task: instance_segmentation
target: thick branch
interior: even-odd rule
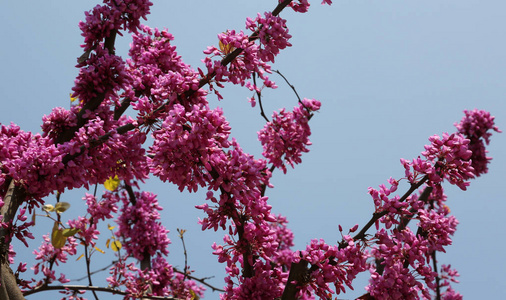
[[[308,269],[308,262],[302,259],[301,258],[300,262],[291,264],[290,272],[288,278],[287,283],[284,290],[282,295],[281,300],[295,300],[297,294],[299,290],[298,286],[305,281],[307,275]]]
[[[59,135],[56,141],[56,144],[61,144],[70,141],[74,136],[77,131],[86,123],[87,119],[83,118],[83,115],[86,114],[87,110],[93,111],[98,108],[103,101],[105,97],[105,93],[99,93],[96,97],[92,99],[83,106],[79,112],[77,116],[77,120],[76,125],[66,130]],[[117,31],[112,30],[110,36],[105,39],[104,45],[110,54],[114,54],[114,44]]]
[[[15,277],[7,261],[0,263],[0,299],[5,300],[23,300],[25,299],[23,295],[18,287]]]

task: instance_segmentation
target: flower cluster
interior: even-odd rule
[[[121,199],[123,206],[120,211],[121,213],[118,220],[119,229],[115,234],[125,240],[124,248],[129,256],[132,256],[141,261],[148,255],[152,257],[156,254],[168,254],[167,246],[171,243],[167,235],[169,231],[160,223],[160,216],[159,212],[163,209],[159,205],[155,195],[147,192],[134,192],[135,199],[131,199],[127,192],[123,191],[121,195]]]
[[[132,100],[132,108],[138,111],[138,123],[147,125],[163,118],[168,110],[172,109],[171,104],[165,109],[158,109],[166,103],[178,103],[187,107],[194,105],[206,104],[204,97],[206,93],[199,89],[199,82],[198,73],[191,69],[189,65],[185,64],[177,53],[176,48],[170,42],[175,38],[168,32],[150,28],[146,26],[141,26],[141,31],[133,35],[133,40],[129,53],[131,58],[127,61],[128,71],[133,79],[132,90],[127,89],[125,95]],[[181,97],[185,92],[194,91],[190,97]]]
[[[459,186],[462,190],[466,190],[466,187],[470,184],[466,180],[471,179],[475,177],[475,172],[469,161],[472,153],[468,148],[469,140],[464,138],[461,134],[450,134],[444,133],[442,138],[436,135],[430,137],[429,140],[432,144],[425,146],[426,151],[421,153],[431,162],[434,167],[433,172],[428,174],[430,182],[437,183],[441,182],[443,178],[447,179],[449,183]]]
[[[112,288],[123,286],[126,288],[127,297],[124,299],[140,299],[147,296],[154,296],[173,297],[179,299],[194,299],[203,296],[205,288],[196,284],[195,281],[185,278],[184,274],[177,273],[170,264],[169,265],[163,257],[157,255],[152,261],[152,265],[151,269],[142,270],[138,268],[132,263],[128,264],[122,259],[113,265],[110,270],[111,277],[106,278]]]
[[[229,141],[230,127],[219,108],[212,110],[205,106],[194,105],[191,111],[186,111],[184,106],[177,104],[168,112],[161,129],[154,132],[153,136],[155,140],[149,151],[152,156],[149,160],[151,172],[162,180],[171,182],[177,185],[181,191],[186,188],[190,191],[196,191],[199,185],[204,186],[212,180],[211,173],[213,169],[222,158],[223,148],[229,147]]]
[[[2,193],[5,194],[9,182],[5,182],[7,178],[12,178],[17,186],[23,186],[31,197],[39,200],[48,195],[51,191],[55,189],[55,179],[63,168],[61,151],[56,147],[51,139],[40,135],[22,131],[18,126],[12,124],[9,126],[2,125],[0,129],[0,184]]]
[[[150,281],[153,283],[151,287],[154,295],[171,295],[176,298],[187,299],[202,297],[205,289],[202,285],[197,285],[195,281],[188,279],[184,274],[175,271],[171,265],[161,256],[157,255],[152,261],[152,265],[150,273],[153,279]]]
[[[149,1],[145,0],[125,0],[121,1],[111,0],[104,0],[105,4],[112,8],[120,14],[122,19],[121,22],[125,30],[129,29],[128,30],[132,32],[136,32],[140,25],[140,18],[146,20],[146,16],[150,13],[150,8],[153,4]]]
[[[288,6],[292,8],[295,12],[304,13],[308,11],[310,4],[308,0],[298,0],[296,1],[291,1]],[[279,3],[285,2],[283,0],[279,0]],[[322,3],[323,5],[323,2]]]
[[[90,58],[86,61],[86,65],[81,68],[80,72],[75,81],[75,86],[71,89],[75,92],[72,96],[80,99],[82,105],[83,105],[100,95],[107,98],[113,97],[119,90],[123,89],[130,84],[130,79],[125,69],[125,64],[121,57],[115,55],[109,54],[108,50],[104,48],[104,44],[99,44],[95,49],[95,53],[91,54]]]
[[[75,238],[71,237],[67,237],[67,243],[61,248],[55,248],[52,244],[48,235],[43,235],[44,243],[36,250],[34,250],[35,259],[40,261],[32,267],[36,276],[41,271],[45,278],[37,283],[35,286],[45,283],[48,284],[56,280],[62,283],[66,283],[70,281],[62,273],[58,279],[55,277],[56,272],[52,269],[53,264],[58,265],[61,263],[66,263],[69,255],[75,255],[76,253],[77,243]]]
[[[83,199],[86,201],[87,211],[91,218],[96,222],[100,220],[110,219],[114,218],[112,214],[117,212],[118,210],[117,202],[120,200],[116,193],[107,192],[103,194],[101,201],[97,201],[96,197],[87,193]]]
[[[390,188],[381,185],[379,190],[369,188],[369,192],[373,198],[377,212],[381,217],[375,223],[379,230],[379,222],[384,223],[386,229],[380,229],[376,234],[370,255],[375,259],[376,265],[371,267],[371,279],[367,289],[370,295],[378,299],[409,299],[430,298],[430,291],[438,289],[435,283],[436,272],[429,263],[434,259],[435,252],[445,252],[444,247],[452,244],[451,236],[455,233],[458,222],[455,217],[449,215],[449,209],[445,204],[446,199],[441,183],[445,180],[465,190],[469,184],[468,180],[485,172],[488,158],[484,158],[484,144],[482,139],[488,144],[491,129],[500,132],[494,125],[493,118],[487,113],[475,110],[465,112],[466,116],[457,126],[459,133],[450,134],[444,133],[442,137],[435,135],[429,138],[431,144],[425,146],[424,159],[420,157],[411,161],[401,159],[407,179],[411,185],[410,192],[402,197],[397,196],[389,197],[398,187],[398,181],[390,178]],[[460,295],[454,291],[447,282],[441,287],[448,286],[442,299],[460,299]],[[417,233],[415,235],[407,225],[413,219],[419,220]],[[440,278],[454,278],[445,273],[457,274],[444,267]],[[412,193],[416,188],[424,186],[423,192],[418,195]],[[477,156],[478,170],[472,167]],[[423,284],[419,279],[423,279]]]
[[[139,18],[145,18],[149,12],[149,7],[153,4],[149,1],[145,0],[135,0],[119,1],[105,0],[106,5],[98,5],[89,12],[85,12],[86,17],[85,21],[81,21],[79,24],[85,44],[81,45],[86,51],[94,49],[98,44],[118,30],[122,28],[135,32],[140,25]]]
[[[215,47],[208,47],[204,52],[204,54],[215,56],[223,58],[231,53],[236,49],[241,49],[240,54],[227,65],[223,64],[221,59],[213,61],[210,57],[206,57],[203,61],[207,68],[208,74],[216,74],[214,79],[217,83],[224,82],[229,82],[243,86],[246,84],[246,80],[250,79],[253,73],[258,74],[261,79],[268,80],[264,73],[265,72],[271,73],[270,66],[259,57],[259,53],[260,47],[255,43],[245,34],[241,31],[230,30],[218,35],[220,45],[222,45],[219,49]]]
[[[310,245],[306,246],[306,250],[294,254],[294,262],[297,263],[302,259],[311,264],[310,273],[310,277],[308,282],[300,282],[296,283],[303,286],[300,290],[299,296],[306,298],[310,296],[313,292],[323,299],[327,299],[330,295],[334,293],[329,287],[329,283],[335,284],[335,291],[338,294],[345,291],[345,285],[352,289],[352,282],[358,273],[365,271],[367,269],[366,256],[363,251],[362,246],[354,242],[350,236],[344,236],[342,245],[338,246],[327,245],[323,239],[317,240],[312,240]]]
[[[416,183],[419,174],[428,176],[429,182],[433,185],[439,184],[445,179],[452,184],[456,185],[464,191],[469,184],[467,180],[475,177],[475,171],[469,160],[472,154],[468,147],[470,141],[458,133],[450,134],[444,133],[442,137],[434,135],[429,138],[431,144],[425,146],[425,151],[421,153],[426,159],[417,158],[411,161],[400,159],[405,169],[406,177],[411,183]]]
[[[123,180],[144,180],[149,172],[144,151],[142,145],[146,139],[146,134],[138,130],[130,131],[126,133],[120,134],[115,129],[131,122],[125,117],[115,120],[112,112],[109,108],[110,102],[106,101],[93,113],[89,113],[89,119],[70,141],[56,146],[60,153],[65,153],[73,157],[67,162],[64,169],[55,180],[56,190],[63,192],[64,188],[78,188],[83,186],[87,187],[91,184],[102,183],[112,176],[116,175]],[[105,136],[109,138],[104,142],[99,141]],[[52,186],[45,183],[48,188]]]
[[[441,299],[448,300],[461,300],[463,299],[462,295],[457,292],[451,287],[450,282],[458,283],[459,281],[455,278],[460,276],[458,272],[456,270],[452,269],[451,270],[451,265],[443,265],[442,264],[441,269],[439,276],[442,281],[440,284],[441,287],[446,287],[446,288],[442,294],[441,292]]]
[[[259,51],[259,55],[261,60],[266,62],[269,61],[274,63],[275,57],[279,52],[287,47],[291,47],[291,43],[287,41],[292,37],[288,33],[288,29],[286,25],[286,20],[278,16],[274,16],[271,12],[266,12],[264,19],[259,13],[254,21],[250,18],[247,18],[246,27],[253,32],[258,31],[258,37],[260,40],[262,47]]]
[[[454,216],[446,216],[445,212],[442,212],[434,210],[427,211],[425,210],[420,210],[418,216],[419,221],[421,222],[417,225],[423,230],[423,233],[426,238],[428,242],[429,251],[431,252],[435,251],[446,252],[443,247],[447,246],[452,244],[451,235],[453,235],[456,230],[458,222]]]
[[[264,149],[263,154],[276,168],[281,168],[285,174],[287,170],[285,164],[291,165],[293,169],[295,164],[301,163],[301,156],[303,152],[309,152],[307,146],[311,145],[309,138],[311,131],[308,122],[311,115],[310,112],[319,110],[321,103],[316,100],[304,99],[298,107],[294,107],[293,112],[288,112],[283,109],[273,114],[271,122],[268,122],[262,130],[258,132],[258,137]]]
[[[74,105],[70,110],[60,107],[53,108],[51,113],[42,117],[42,122],[41,128],[43,133],[42,134],[43,137],[47,137],[55,141],[64,131],[66,129],[77,125],[77,119],[78,107]]]
[[[416,235],[408,228],[401,231],[395,231],[391,234],[382,229],[376,233],[375,238],[377,239],[376,244],[371,250],[371,254],[380,264],[380,270],[374,267],[370,269],[371,275],[369,284],[366,288],[372,296],[378,299],[418,299],[419,292],[430,299],[428,287],[417,280],[417,276],[421,276],[429,287],[432,287],[436,274],[428,264],[429,260],[428,255],[429,255],[428,242],[421,235]],[[413,270],[409,269],[408,266],[412,266]]]
[[[484,146],[489,144],[492,133],[488,130],[493,130],[497,132],[502,132],[494,124],[494,117],[488,112],[475,109],[471,111],[467,110],[464,111],[465,115],[459,123],[454,123],[459,133],[463,134],[466,138],[470,140],[469,149],[472,153],[470,160],[472,161],[472,167],[474,168],[476,176],[487,173],[488,169],[487,165],[492,158],[486,156],[488,152]]]
[[[213,161],[213,179],[209,184],[209,191],[207,194],[207,199],[216,204],[218,204],[217,208],[211,208],[207,203],[196,207],[205,211],[208,216],[200,221],[203,229],[212,229],[217,230],[218,227],[226,228],[226,224],[227,218],[233,218],[237,223],[240,213],[245,220],[253,219],[258,222],[257,226],[264,226],[265,222],[271,222],[275,221],[274,217],[270,214],[271,206],[267,205],[267,197],[261,196],[261,189],[267,186],[270,186],[269,181],[271,174],[267,169],[265,160],[256,160],[252,155],[245,154],[234,139],[232,143],[233,148],[227,152],[221,153],[221,160],[217,160]],[[218,199],[214,197],[213,190],[222,192]]]

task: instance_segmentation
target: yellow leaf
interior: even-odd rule
[[[72,97],[72,93],[70,93],[70,98],[71,102],[73,102],[77,100],[79,99],[76,97]]]
[[[99,248],[95,246],[94,248],[99,252],[103,254],[106,252],[104,251]]]
[[[53,205],[49,204],[45,204],[42,209],[47,212],[51,212],[55,210],[55,207]]]
[[[223,44],[221,40],[220,39],[219,44],[220,50],[226,55],[234,51],[235,49],[232,45],[228,44]]]
[[[191,300],[198,300],[201,298],[191,289],[190,288]]]
[[[116,226],[112,226],[108,224],[108,229],[112,231]]]
[[[58,202],[57,204],[56,202],[55,209],[57,213],[62,213],[67,210],[70,206],[71,205],[67,202]]]
[[[112,239],[108,238],[110,239],[107,239],[106,243],[106,247],[109,248],[110,240]]]
[[[118,188],[120,180],[119,179],[117,175],[113,176],[115,177],[110,177],[109,179],[104,182],[104,186],[107,190],[111,191],[115,191]]]
[[[82,254],[78,257],[76,261],[79,261],[83,256],[84,258],[84,253]]]
[[[63,247],[65,245],[67,237],[66,238],[63,234],[63,230],[59,228],[58,222],[55,222],[53,228],[51,236],[51,242],[54,248],[59,249]]]
[[[111,249],[116,252],[120,250],[122,246],[121,242],[117,240],[114,240],[111,244]]]

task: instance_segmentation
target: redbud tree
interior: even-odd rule
[[[217,42],[202,51],[202,66],[195,68],[184,62],[173,43],[174,37],[169,30],[148,27],[142,23],[149,15],[152,3],[145,0],[106,0],[89,10],[79,25],[82,35],[82,53],[75,62],[79,71],[72,88],[70,108],[57,107],[42,117],[41,133],[26,132],[13,123],[1,125],[0,138],[0,298],[9,300],[56,290],[66,299],[97,299],[114,295],[128,299],[200,299],[206,289],[213,289],[224,299],[331,299],[356,287],[354,280],[360,272],[370,274],[362,299],[462,299],[451,284],[457,282],[458,272],[447,263],[438,261],[438,255],[451,245],[458,221],[451,213],[443,187],[453,185],[465,191],[473,179],[487,173],[490,160],[487,149],[492,132],[500,132],[489,112],[477,109],[467,110],[452,132],[431,136],[418,157],[400,160],[404,176],[388,179],[377,187],[367,189],[374,207],[369,221],[347,228],[335,226],[336,242],[313,238],[303,249],[294,249],[294,239],[286,217],[274,213],[268,195],[272,187],[272,176],[282,176],[302,162],[303,154],[310,151],[311,119],[317,118],[322,104],[319,100],[300,95],[290,83],[289,76],[273,69],[276,57],[291,44],[291,34],[282,12],[310,13],[308,1],[278,1],[273,9],[245,19],[245,28],[227,30],[217,34]],[[210,250],[225,270],[224,286],[217,287],[198,277],[186,262],[183,268],[175,267],[168,259],[170,245],[168,225],[160,218],[164,204],[156,194],[143,189],[147,178],[157,178],[168,185],[173,184],[182,192],[204,191],[205,201],[195,208],[205,216],[198,221],[203,231],[223,232],[223,239],[214,243]],[[234,137],[224,111],[209,104],[224,99],[222,90],[234,85],[250,91],[249,103],[266,123],[256,135],[263,150],[261,158],[248,154]],[[264,111],[265,91],[277,88],[281,83],[293,88],[294,105],[271,112]],[[114,255],[105,282],[96,282],[90,263],[102,249],[102,240]],[[87,210],[77,218],[67,218],[65,213],[73,203],[61,200],[68,190],[85,188],[82,198]],[[83,263],[88,284],[74,285],[59,269],[60,265]],[[34,249],[36,263],[30,266],[16,254],[15,242]],[[122,35],[132,36],[127,58],[116,55],[116,38]],[[40,239],[35,239],[32,229],[42,217],[53,223],[51,230]],[[185,230],[177,229],[184,246]],[[103,184],[106,191],[98,194],[96,186]]]

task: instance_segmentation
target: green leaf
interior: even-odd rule
[[[53,228],[51,236],[51,242],[54,248],[59,249],[61,249],[65,244],[67,239],[68,238],[63,235],[63,230],[59,228],[58,222],[55,222]]]
[[[55,204],[55,209],[57,213],[62,213],[66,211],[70,206],[70,203],[66,202],[59,202]]]
[[[80,232],[80,229],[76,228],[71,228],[67,229],[64,229],[63,232],[63,236],[67,237],[74,236],[76,233]]]
[[[55,210],[55,207],[53,205],[49,204],[45,204],[42,209],[47,212],[51,212]]]

